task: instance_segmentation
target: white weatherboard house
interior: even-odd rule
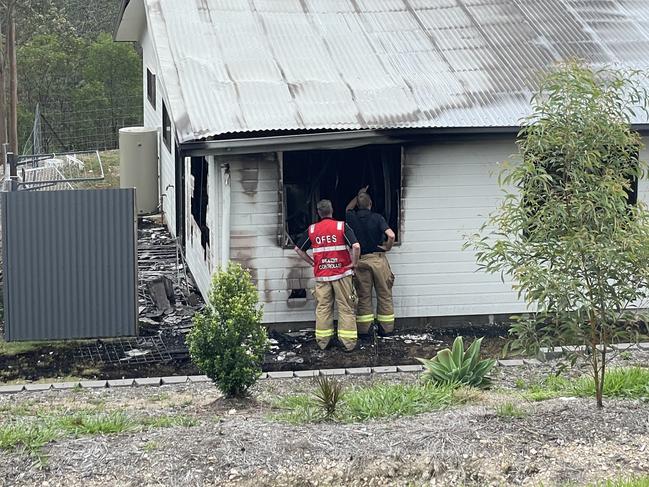
[[[117,41],[136,41],[142,46],[145,98],[144,125],[160,129],[160,185],[164,215],[169,228],[183,242],[186,258],[203,294],[208,291],[211,273],[230,258],[249,268],[256,282],[269,324],[313,321],[312,272],[294,253],[291,242],[315,217],[315,202],[324,196],[333,200],[339,218],[348,200],[367,183],[376,206],[398,233],[398,246],[388,255],[396,278],[394,290],[397,317],[422,319],[506,314],[525,310],[509,285],[496,276],[477,272],[473,253],[462,249],[464,236],[475,231],[498,202],[497,164],[516,152],[515,137],[521,118],[530,112],[529,100],[540,74],[558,62],[576,57],[596,66],[613,64],[638,69],[649,69],[649,1],[643,0],[124,0],[115,34]],[[639,181],[639,198],[649,199],[647,181]],[[638,129],[644,131],[646,120],[638,120]]]

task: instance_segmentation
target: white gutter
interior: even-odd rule
[[[222,270],[226,269],[230,260],[230,227],[231,205],[231,198],[230,169],[229,164],[225,163],[221,165],[221,183],[222,205],[222,216],[221,220],[222,224],[221,229],[221,257],[220,261]]]

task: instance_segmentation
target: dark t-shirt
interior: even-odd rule
[[[377,247],[383,243],[385,236],[385,232],[389,227],[384,217],[379,214],[366,209],[358,209],[347,212],[346,221],[354,232],[361,246],[361,255],[376,252],[383,252],[383,250]]]
[[[345,222],[344,232],[345,240],[345,244],[349,247],[358,242],[357,238],[352,230],[349,225]],[[311,248],[311,241],[308,234],[308,229],[298,238],[297,247],[306,252],[308,250]]]

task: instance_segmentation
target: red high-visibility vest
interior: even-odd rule
[[[316,281],[332,281],[353,274],[353,270],[349,268],[351,261],[350,254],[345,242],[345,223],[328,218],[309,226],[309,236],[313,251],[314,269],[314,273]]]

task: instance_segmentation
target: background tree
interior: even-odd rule
[[[518,135],[520,162],[505,170],[500,180],[505,195],[502,203],[468,245],[476,249],[479,268],[511,277],[514,287],[533,312],[528,316],[517,317],[511,330],[515,337],[513,347],[536,353],[540,346],[583,345],[571,358],[573,365],[578,353],[589,362],[595,384],[597,405],[601,407],[606,368],[613,343],[636,339],[644,314],[633,306],[641,306],[648,293],[649,265],[649,217],[645,203],[631,199],[637,179],[644,174],[644,164],[639,159],[641,138],[629,125],[635,109],[646,105],[646,95],[640,86],[640,74],[610,70],[594,71],[574,63],[561,67],[546,77],[533,101],[533,112]]]
[[[107,0],[0,0],[0,30],[6,35],[8,13],[13,10],[16,25],[18,106],[18,147],[30,153],[31,137],[36,107],[41,106],[44,150],[51,151],[115,148],[117,143],[117,131],[121,126],[141,124],[142,114],[141,58],[133,45],[125,43],[112,43],[111,34],[119,7],[119,2]],[[2,123],[10,118],[8,98],[3,97],[9,90],[7,56],[0,55],[0,139],[7,132]],[[5,54],[7,44],[5,35],[0,35],[2,46],[0,54]]]
[[[84,82],[98,85],[103,87],[103,94],[100,99],[107,99],[109,110],[107,118],[113,131],[117,132],[122,125],[124,120],[138,116],[141,107],[137,104],[133,105],[131,102],[133,98],[142,99],[142,82],[141,61],[139,56],[130,44],[113,42],[112,37],[106,33],[102,33],[86,50],[83,70]]]

